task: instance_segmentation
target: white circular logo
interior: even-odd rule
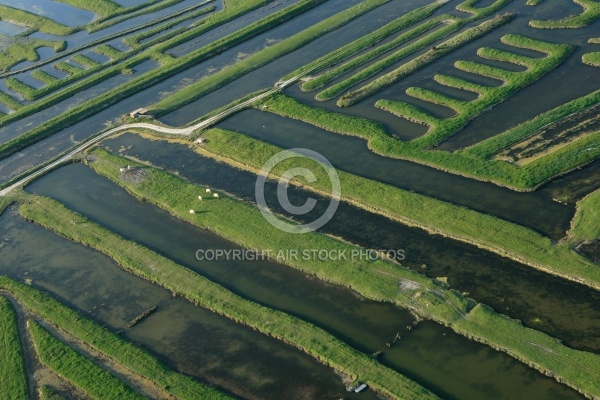
[[[324,156],[312,150],[303,148],[294,148],[279,152],[270,158],[262,167],[255,185],[255,195],[257,203],[262,214],[271,225],[285,232],[297,234],[311,232],[325,225],[333,216],[340,202],[341,186],[336,170]],[[291,223],[276,217],[266,203],[264,191],[267,177],[273,168],[281,162],[291,158],[306,158],[314,161],[327,172],[331,185],[331,201],[325,213],[312,222],[300,225]],[[277,198],[283,209],[293,215],[304,215],[313,210],[317,202],[314,198],[309,198],[302,206],[295,206],[289,201],[288,194],[289,181],[295,177],[301,176],[310,183],[317,181],[315,174],[306,167],[297,167],[286,170],[279,178],[277,188]]]

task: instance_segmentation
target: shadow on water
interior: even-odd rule
[[[0,236],[2,240],[2,257],[0,261],[0,273],[18,280],[31,279],[33,286],[47,291],[65,303],[114,331],[123,330],[127,322],[144,310],[157,305],[158,311],[131,329],[126,329],[122,335],[149,350],[177,369],[223,388],[244,398],[287,399],[324,398],[335,398],[347,394],[341,380],[332,371],[296,349],[202,308],[196,307],[181,298],[174,298],[170,292],[124,271],[106,256],[84,246],[70,242],[42,228],[24,221],[12,209],[0,217]],[[376,398],[371,391],[366,398]]]

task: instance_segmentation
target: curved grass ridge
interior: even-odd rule
[[[90,398],[99,400],[106,399],[140,400],[144,398],[115,377],[57,339],[32,319],[27,322],[30,334],[41,362],[60,376],[85,392]]]
[[[10,301],[5,297],[0,295],[0,396],[0,400],[19,400],[28,398],[28,387],[19,330],[17,324],[17,318],[16,313]]]
[[[161,362],[139,347],[122,339],[102,326],[74,310],[64,305],[48,294],[32,287],[0,275],[0,290],[8,292],[17,299],[22,306],[71,335],[85,342],[107,356],[117,361],[132,371],[151,380],[176,398],[181,400],[214,399],[230,399],[230,397],[191,378],[168,368]]]
[[[497,87],[488,87],[480,85],[472,85],[469,89],[477,93],[479,97],[472,101],[461,101],[431,90],[410,87],[405,91],[409,96],[422,100],[450,108],[456,112],[455,116],[443,119],[422,115],[427,113],[409,104],[390,100],[380,100],[376,102],[375,106],[400,117],[428,125],[430,129],[426,134],[417,139],[413,140],[413,144],[423,147],[430,147],[438,145],[464,127],[467,123],[487,110],[503,101],[522,88],[536,81],[555,68],[573,51],[574,47],[569,45],[549,43],[519,35],[511,34],[502,36],[501,42],[509,46],[533,50],[545,53],[546,57],[538,58],[528,57],[506,51],[484,47],[477,51],[478,56],[484,59],[507,62],[526,67],[524,72],[515,72],[493,67],[473,61],[458,61],[454,64],[458,69],[496,79],[502,80],[504,84]],[[454,87],[459,79],[437,75],[436,82],[441,83],[448,82]]]
[[[583,7],[583,11],[581,14],[569,16],[565,18],[557,20],[532,20],[529,22],[529,26],[540,29],[553,29],[566,28],[573,29],[586,27],[595,21],[600,17],[600,3],[594,0],[571,0],[575,3]]]
[[[365,85],[355,90],[346,93],[338,99],[336,104],[340,107],[348,107],[378,92],[382,89],[392,85],[407,76],[442,57],[484,35],[513,19],[514,15],[510,14],[501,16],[497,16],[482,23],[474,27],[468,29],[448,39],[421,55],[411,60]],[[461,24],[469,20],[462,20]]]
[[[519,322],[498,314],[483,305],[472,306],[472,301],[455,291],[447,288],[415,272],[381,260],[370,262],[334,260],[323,261],[311,260],[288,260],[288,265],[320,278],[352,289],[368,298],[379,301],[389,301],[411,310],[425,318],[434,320],[450,327],[456,332],[505,352],[589,396],[600,396],[600,381],[594,378],[600,373],[600,355],[570,349],[554,338],[535,330],[523,327]],[[200,227],[208,229],[247,248],[260,249],[288,249],[319,248],[341,250],[357,247],[314,232],[301,235],[286,234],[269,224],[256,207],[237,200],[225,198],[202,205],[208,212],[191,215],[187,212],[201,188],[185,182],[176,176],[151,168],[146,180],[138,186],[119,180],[118,167],[133,162],[98,149],[93,152],[96,158],[91,165],[97,172],[114,180],[133,194],[157,205],[179,218]],[[73,227],[63,222],[73,217],[52,216],[57,207],[37,211],[40,219],[51,220],[50,224],[65,225],[71,236],[80,234],[72,232]],[[237,140],[235,146],[228,145],[230,150],[246,152],[251,155],[251,163],[263,162],[262,157],[272,155],[259,151],[261,143],[255,143],[255,147],[243,147]],[[295,160],[307,160],[294,158],[279,164],[272,173],[298,165]],[[358,185],[354,182],[344,187],[349,189]],[[430,204],[418,204],[421,209],[427,208]],[[269,150],[278,150],[273,146],[267,146]]]
[[[375,359],[354,349],[325,331],[309,323],[280,311],[274,310],[245,299],[196,273],[133,242],[129,241],[90,221],[53,200],[36,196],[21,206],[20,211],[23,216],[70,239],[90,246],[104,253],[115,260],[125,269],[141,277],[164,287],[196,304],[299,348],[321,362],[356,379],[367,382],[371,388],[393,398],[404,399],[437,399],[431,392],[398,373],[378,363]],[[142,183],[149,190],[164,190],[168,188],[182,191],[178,194],[176,215],[180,217],[188,213],[190,199],[196,200],[199,189],[165,173],[152,170],[149,175],[150,184]],[[223,198],[212,203],[220,209],[215,212],[220,216],[226,215],[228,209],[239,216],[239,211],[234,209],[242,203]],[[92,166],[109,174],[116,161],[131,162],[123,159],[110,158],[108,163],[94,162]],[[85,222],[86,229],[76,232],[70,221]],[[321,237],[314,242],[336,243],[332,238]],[[396,284],[387,287],[392,293],[397,290]],[[254,209],[254,218],[259,217],[258,211]],[[156,184],[166,185],[159,189]],[[335,243],[338,247],[347,245]]]

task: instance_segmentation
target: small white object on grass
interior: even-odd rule
[[[213,196],[215,198],[219,198],[219,197],[218,193],[214,193]]]
[[[195,212],[192,208],[191,210],[189,210],[190,215],[191,214],[195,214]]]

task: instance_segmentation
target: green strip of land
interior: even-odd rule
[[[66,208],[56,201],[46,198],[34,197],[21,206],[20,211],[23,216],[70,239],[90,246],[110,256],[125,269],[143,278],[160,285],[196,304],[299,348],[323,363],[353,378],[368,382],[369,386],[387,396],[400,399],[433,399],[438,398],[427,390],[396,372],[380,364],[371,357],[354,349],[318,327],[283,312],[274,310],[244,299],[221,286],[182,266],[136,243],[128,241]],[[196,205],[199,188],[184,183],[177,178],[159,171],[150,171],[149,182],[142,184],[149,190],[158,190],[165,194],[172,189],[177,190],[177,215],[189,214],[189,208]],[[223,198],[212,202],[214,211],[204,214],[211,220],[221,219],[230,210],[230,218],[242,217],[240,206],[250,208],[234,200]],[[93,162],[95,168],[114,177],[114,161],[119,160],[104,153],[99,153],[104,161]],[[316,246],[333,244],[337,247],[346,245],[321,235],[316,235],[312,244]],[[78,226],[85,224],[85,229],[75,229],[71,221],[76,221]],[[251,216],[256,219],[257,210]],[[391,291],[396,290],[392,284]]]
[[[71,335],[88,344],[107,356],[112,358],[134,372],[151,380],[177,399],[185,400],[210,399],[229,399],[230,397],[189,377],[174,371],[139,347],[124,340],[104,327],[97,324],[90,319],[66,306],[51,296],[26,284],[20,283],[4,276],[0,276],[0,289],[8,292],[16,298],[20,304],[35,314]]]
[[[459,293],[449,289],[417,273],[382,260],[369,262],[358,260],[287,260],[288,265],[320,278],[352,289],[368,298],[379,301],[389,301],[412,310],[423,317],[449,326],[459,333],[506,352],[545,373],[550,373],[562,382],[588,395],[600,396],[600,382],[593,378],[591,372],[600,373],[600,355],[570,349],[548,335],[522,326],[519,322],[500,315],[480,305],[471,310],[472,302]],[[119,168],[127,164],[142,167],[128,159],[115,156],[99,148],[93,152],[91,166],[98,172],[110,178],[138,197],[158,205],[180,219],[209,230],[246,248],[267,250],[306,249],[330,249],[350,252],[358,247],[315,232],[298,235],[283,232],[267,222],[257,208],[249,204],[222,196],[218,200],[198,202],[197,197],[203,188],[184,182],[181,178],[150,167],[144,181],[138,184],[120,180]],[[36,221],[53,229],[65,228],[60,233],[80,242],[82,233],[74,231],[73,225],[63,222],[72,219],[73,213],[67,218],[63,213],[64,206],[56,205],[47,208],[29,207],[24,212],[35,216]],[[231,148],[251,153],[254,161],[264,155],[237,141]],[[386,198],[385,194],[364,185],[361,189],[381,198]],[[292,158],[277,165],[286,169],[299,164],[292,164],[300,158]],[[314,171],[319,170],[307,160],[302,166]],[[346,185],[342,180],[344,190],[359,186],[356,181]],[[417,206],[424,212],[429,204]],[[189,214],[190,209],[198,210],[197,214]],[[548,350],[540,353],[540,347]]]
[[[0,295],[0,396],[0,400],[20,400],[28,398],[28,388],[20,337],[15,310],[9,300],[5,297]]]
[[[104,399],[122,399],[127,400],[132,399],[144,399],[144,397],[138,394],[112,375],[54,337],[45,329],[33,320],[28,320],[28,328],[41,362],[60,376],[86,393],[90,398],[99,400]]]
[[[68,400],[68,399],[64,397],[56,391],[51,387],[47,385],[45,385],[39,390],[41,400]]]
[[[542,29],[553,29],[568,28],[573,29],[586,27],[595,21],[600,17],[600,3],[594,0],[573,0],[573,2],[579,5],[584,9],[581,14],[569,16],[559,20],[531,20],[528,24],[532,27]]]
[[[421,227],[430,231],[482,247],[547,272],[600,289],[600,273],[599,268],[568,248],[570,243],[553,244],[551,240],[528,228],[485,214],[382,183],[339,171],[340,178],[343,189],[342,199],[370,211],[374,211],[393,218],[408,225]],[[272,156],[282,149],[234,132],[212,129],[204,133],[207,143],[200,148],[246,166],[256,171]],[[328,188],[317,182],[306,186],[306,188],[327,194]],[[369,125],[361,124],[361,120],[355,122],[354,128],[361,130],[369,129]],[[319,182],[328,182],[325,176]],[[595,224],[592,218],[588,223]]]

